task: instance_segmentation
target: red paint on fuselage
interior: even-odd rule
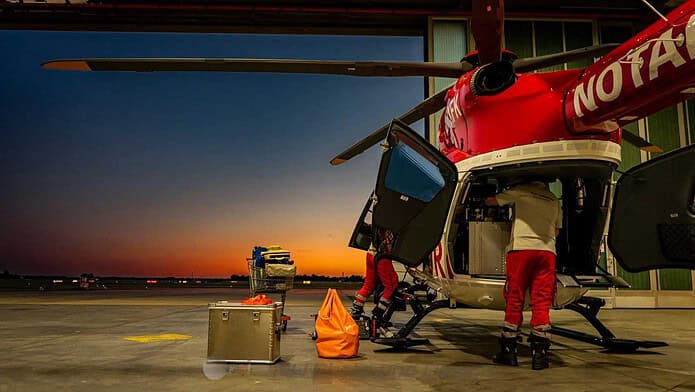
[[[567,127],[576,133],[600,132],[614,129],[693,96],[695,85],[695,0],[690,0],[667,15],[668,23],[660,19],[646,29],[587,68],[578,81],[568,90],[564,108],[567,121]]]
[[[471,79],[475,72],[470,72],[463,76],[447,94],[447,106],[441,120],[439,130],[440,150],[453,162],[458,162],[471,156],[511,147],[543,142],[574,139],[590,139],[612,140],[619,144],[619,132],[594,136],[576,135],[569,132],[565,126],[563,114],[563,99],[568,87],[576,80],[581,70],[573,70],[531,74],[519,74],[516,83],[499,94],[487,96],[479,96],[470,90]]]
[[[479,68],[464,74],[447,94],[447,103],[439,125],[439,142],[441,150],[454,164],[469,157],[511,147],[558,140],[589,139],[609,140],[619,144],[621,140],[620,127],[635,121],[665,107],[695,96],[695,0],[689,0],[666,16],[669,24],[661,19],[584,70],[576,70],[517,75],[517,82],[497,95],[480,96],[471,91],[471,80]],[[643,62],[642,67],[630,62]],[[475,56],[474,52],[465,57]]]

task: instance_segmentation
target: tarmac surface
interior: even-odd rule
[[[418,336],[430,339],[430,344],[401,353],[365,340],[360,342],[360,358],[345,360],[318,359],[310,335],[313,328],[312,314],[319,309],[326,290],[293,290],[288,295],[289,327],[281,342],[282,360],[274,365],[246,365],[206,364],[208,318],[207,303],[219,300],[237,301],[248,294],[244,289],[154,289],[148,290],[69,292],[5,292],[0,294],[0,392],[29,391],[301,391],[309,390],[352,391],[635,391],[695,391],[695,313],[691,310],[602,310],[600,319],[620,338],[666,341],[671,346],[628,354],[607,353],[602,348],[558,337],[553,338],[551,369],[531,371],[528,345],[520,346],[520,367],[512,368],[492,364],[491,357],[497,347],[496,337],[503,313],[493,311],[464,309],[441,309],[427,316],[416,330]],[[593,330],[581,317],[569,311],[557,311],[552,316],[556,325],[588,332]],[[394,317],[397,324],[406,321],[409,315],[402,311]],[[347,306],[352,291],[341,293]],[[160,339],[127,339],[144,335]]]

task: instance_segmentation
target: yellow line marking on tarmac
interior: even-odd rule
[[[175,334],[161,334],[159,335],[153,335],[133,336],[123,337],[124,340],[132,341],[142,343],[146,343],[162,341],[189,340],[193,337],[189,335]]]

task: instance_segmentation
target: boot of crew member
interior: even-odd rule
[[[532,353],[532,370],[541,370],[545,369],[549,367],[549,356],[550,340],[548,337],[540,336],[536,334],[532,333],[529,339],[530,344]]]
[[[374,320],[373,327],[379,335],[385,338],[392,338],[396,335],[388,328],[391,324],[389,320],[386,318],[387,312],[388,307],[391,305],[391,301],[381,299],[376,307],[372,310],[373,322]]]
[[[518,329],[513,329],[505,326],[501,334],[498,339],[500,347],[500,352],[493,356],[493,362],[496,363],[511,366],[518,366],[517,349],[517,342],[519,335]]]

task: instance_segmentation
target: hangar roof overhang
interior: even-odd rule
[[[0,0],[0,29],[66,30],[81,31],[138,31],[224,33],[335,34],[402,35],[424,35],[429,17],[465,17],[470,15],[471,0],[338,0],[328,2],[324,0],[211,0],[207,1],[193,0],[103,0]],[[505,3],[507,18],[617,19],[644,22],[652,21],[657,18],[640,0],[516,0]],[[685,0],[650,0],[652,4],[664,12]]]

